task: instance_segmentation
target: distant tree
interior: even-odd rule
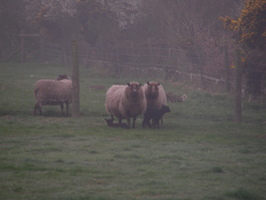
[[[102,43],[111,43],[117,39],[118,35],[121,30],[126,29],[136,22],[141,15],[141,8],[143,0],[83,0],[79,0],[77,4],[77,9],[79,21],[81,25],[81,31],[83,34],[85,39],[88,43],[95,46],[97,42],[100,38]]]
[[[80,0],[77,4],[77,12],[79,21],[81,25],[81,32],[88,43],[93,46],[97,43],[98,39],[101,38],[102,42],[109,42],[114,40],[117,34],[118,28],[118,24],[116,18],[116,17],[113,12],[112,12],[102,3],[96,0]]]
[[[141,39],[145,38],[144,34],[148,35],[148,39],[157,45],[166,46],[170,46],[176,49],[179,56],[178,61],[177,68],[195,73],[200,73],[202,78],[202,86],[205,87],[204,79],[204,75],[212,76],[212,77],[216,75],[219,78],[223,77],[224,70],[224,66],[222,66],[223,59],[221,49],[229,37],[219,20],[219,16],[224,15],[235,16],[238,4],[241,4],[242,0],[225,0],[221,1],[205,0],[196,1],[192,0],[144,0],[144,10],[146,14],[138,23],[140,24],[138,31],[134,31],[136,39],[138,37]],[[138,32],[144,33],[142,35],[138,34]]]
[[[68,40],[79,30],[77,25],[77,21],[75,17],[77,12],[76,7],[76,1],[70,0],[40,0],[36,1],[28,0],[24,0],[26,4],[25,13],[27,21],[33,25],[38,26],[41,32],[47,39],[55,41],[60,41],[59,43],[69,42]]]
[[[23,1],[17,0],[1,0],[0,3],[0,55],[0,59],[2,58],[6,58],[9,54],[15,51],[18,47],[20,43],[19,34],[20,34],[20,30],[24,23],[24,18],[23,14],[24,6]]]
[[[76,0],[22,0],[26,3],[25,10],[25,15],[28,23],[35,27],[40,33],[43,39],[47,41],[53,42],[59,44],[61,49],[61,62],[65,64],[68,62],[67,50],[70,48],[71,40],[77,38],[79,34],[79,24],[76,15],[77,12],[76,7]]]
[[[116,15],[116,18],[120,29],[124,29],[127,28],[136,22],[143,14],[142,9],[141,9],[143,5],[143,1],[146,1],[144,0],[107,0],[109,1],[104,1],[105,6]]]
[[[146,0],[145,3],[146,8],[147,16],[152,16],[153,20],[155,20],[158,27],[161,33],[160,37],[169,40],[172,44],[174,43],[178,45],[185,44],[191,40],[195,43],[196,38],[201,34],[202,38],[204,36],[207,38],[212,38],[215,33],[222,30],[222,26],[219,24],[218,17],[225,13],[231,16],[235,11],[235,4],[237,4],[241,1],[237,0],[225,0],[221,1],[205,0],[198,1],[192,0],[174,0]]]
[[[255,98],[262,94],[262,88],[263,80],[266,76],[265,77],[266,69],[266,57],[265,59],[266,51],[266,0],[246,0],[245,5],[240,15],[237,19],[233,19],[229,17],[223,17],[219,18],[223,21],[225,28],[233,31],[232,37],[234,38],[236,43],[241,47],[244,54],[244,62],[245,70],[247,78],[247,88],[249,93]]]

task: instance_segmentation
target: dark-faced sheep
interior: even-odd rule
[[[63,116],[64,103],[66,106],[66,111],[68,116],[68,113],[69,105],[72,101],[72,82],[68,76],[66,75],[59,75],[56,80],[45,79],[39,80],[35,83],[34,93],[36,101],[33,112],[33,115],[36,115],[37,111],[39,110],[40,115],[42,115],[42,106],[49,105],[60,105],[62,114]]]
[[[114,85],[109,88],[106,93],[106,100],[105,104],[107,113],[110,113],[112,118],[114,116],[118,118],[120,124],[122,123],[122,119],[126,119],[128,124],[129,129],[130,127],[130,118],[133,118],[133,121],[132,128],[135,128],[135,123],[137,115],[141,115],[145,112],[146,108],[146,100],[145,95],[143,89],[139,83],[135,82],[131,82],[126,85]]]
[[[144,119],[142,125],[144,128],[147,124],[151,129],[151,127],[156,128],[160,128],[159,122],[161,118],[162,118],[165,113],[170,112],[170,108],[168,106],[162,105],[162,108],[159,110],[146,110],[146,111],[144,115]],[[150,122],[152,119],[152,126],[151,126]]]
[[[149,82],[147,82],[143,87],[145,93],[147,104],[147,109],[159,109],[163,106],[161,105],[167,105],[167,99],[165,91],[163,87],[159,82],[151,81]]]
[[[147,82],[143,87],[145,93],[147,104],[147,110],[149,111],[156,110],[160,110],[162,107],[162,105],[167,105],[167,99],[165,91],[162,85],[158,82],[154,81],[149,81],[151,82]]]

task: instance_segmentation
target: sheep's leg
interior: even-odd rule
[[[39,110],[40,113],[40,107],[38,101],[34,106],[33,115],[36,115],[37,110]]]
[[[144,114],[143,117],[142,127],[145,128],[148,123],[148,118],[146,114]]]
[[[153,127],[152,126],[150,122],[151,119],[148,119],[146,123],[148,124],[149,128]],[[152,122],[153,122],[153,121],[152,120]]]
[[[155,128],[155,121],[156,120],[152,119],[152,123],[151,127],[154,128]]]
[[[144,119],[143,122],[142,126],[145,127],[146,127],[147,124],[149,128],[151,128],[150,119]]]
[[[145,128],[147,124],[149,127],[150,128],[151,128],[150,119],[148,116],[147,118],[144,114],[144,118],[142,123],[142,127]]]
[[[160,119],[154,118],[152,124],[153,129],[154,128],[158,128],[159,130],[160,126]]]
[[[125,119],[127,120],[128,126],[130,130],[131,125],[130,127],[130,118]],[[132,127],[134,128],[133,125]],[[121,123],[120,124],[121,126]]]
[[[160,120],[156,120],[155,124],[155,128],[158,128],[159,130],[160,126]],[[161,117],[161,119],[162,119],[162,118]]]
[[[136,117],[133,117],[133,123],[132,128],[135,128],[135,125]]]
[[[146,121],[145,116],[142,123],[142,127],[145,128],[146,124]]]
[[[40,115],[42,115],[42,104],[40,103],[38,103],[38,106]]]
[[[70,104],[66,103],[66,115],[69,116],[69,105]]]

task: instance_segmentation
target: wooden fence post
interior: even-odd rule
[[[20,38],[21,40],[21,44],[20,51],[21,49],[20,59],[21,63],[24,63],[25,59],[24,61],[24,56],[25,54],[24,49],[25,41],[23,36],[22,35],[24,34],[24,30],[22,28],[21,32],[20,36],[21,34]]]
[[[76,40],[73,40],[72,43],[72,59],[73,63],[72,70],[72,116],[75,117],[79,117],[80,115],[80,106],[79,89],[79,63],[78,61],[79,57],[78,50],[78,46]]]
[[[41,64],[44,64],[45,63],[44,58],[44,52],[43,54],[44,50],[44,37],[43,39],[42,35],[40,35],[40,58]]]
[[[224,47],[224,61],[226,73],[226,91],[229,92],[230,92],[231,87],[230,82],[230,73],[229,62],[228,51],[228,47],[226,44]]]
[[[148,48],[150,60],[149,62],[151,63],[149,63],[151,67],[154,65],[154,59],[152,43],[151,39],[148,39],[148,44],[147,42],[148,46]]]
[[[241,93],[242,87],[241,89],[242,73],[242,68],[240,54],[240,50],[238,49],[237,48],[236,53],[235,70],[235,122],[242,122],[242,97]]]

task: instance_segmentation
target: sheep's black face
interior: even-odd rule
[[[64,75],[58,75],[57,79],[56,80],[70,79],[67,75],[63,74]]]
[[[147,82],[148,86],[148,93],[150,97],[154,98],[158,96],[158,92],[159,88],[157,87],[161,84],[160,83],[152,82]]]
[[[166,107],[163,107],[163,112],[165,113],[170,112],[170,108],[168,106],[164,106]]]
[[[162,103],[162,107],[160,111],[163,113],[166,113],[171,112],[169,106],[163,105]]]

